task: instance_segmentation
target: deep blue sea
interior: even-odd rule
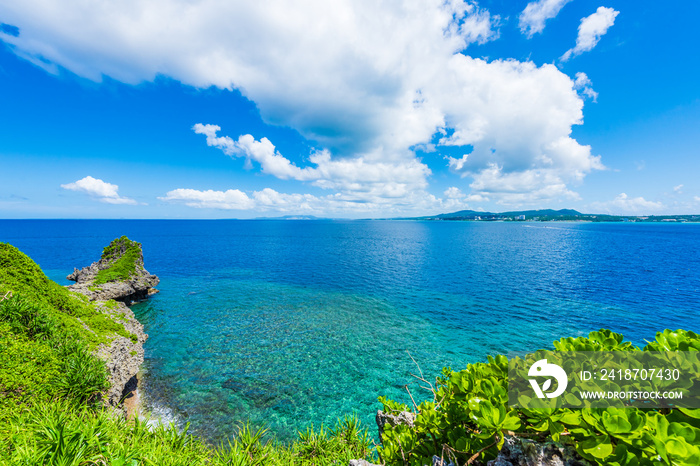
[[[584,335],[600,328],[611,328],[640,346],[663,328],[700,330],[700,224],[423,222],[419,221],[161,220],[0,220],[0,241],[12,243],[33,258],[52,279],[66,285],[65,275],[98,259],[103,247],[122,234],[143,243],[146,269],[160,277],[159,294],[132,308],[149,335],[141,383],[142,396],[153,413],[180,423],[191,422],[191,430],[215,442],[231,434],[240,423],[265,424],[283,440],[309,424],[332,424],[339,415],[355,412],[371,429],[380,394],[407,402],[406,383],[416,399],[426,397],[409,373],[417,373],[411,355],[430,379],[445,365],[457,369],[493,354],[548,348],[559,337]]]

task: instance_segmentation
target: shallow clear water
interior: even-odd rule
[[[330,423],[345,413],[355,412],[370,425],[381,394],[409,402],[404,385],[408,383],[415,398],[426,397],[409,374],[417,370],[407,351],[430,379],[445,365],[458,368],[493,354],[547,347],[561,336],[579,336],[602,327],[614,329],[639,345],[664,328],[700,329],[700,225],[363,221],[0,221],[0,241],[10,242],[34,258],[51,277],[61,283],[74,266],[89,265],[111,239],[124,234],[144,244],[146,268],[161,277],[160,294],[132,308],[149,333],[142,382],[144,397],[152,410],[193,425],[191,429],[215,442],[230,434],[239,422],[265,423],[283,439],[310,423]]]

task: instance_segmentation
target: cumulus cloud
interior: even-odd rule
[[[170,191],[158,199],[168,202],[182,203],[190,207],[223,210],[266,212],[273,212],[283,214],[303,214],[326,215],[343,214],[381,216],[395,215],[399,213],[418,213],[465,209],[469,207],[464,199],[438,198],[424,191],[408,193],[398,204],[381,198],[375,198],[374,202],[358,202],[338,193],[321,196],[298,193],[281,193],[268,187],[248,194],[237,189],[222,191],[179,188]]]
[[[592,89],[592,82],[584,72],[579,72],[575,74],[574,88],[587,97],[591,99],[595,102],[597,101],[598,93]]]
[[[106,75],[133,85],[163,75],[199,88],[237,89],[256,104],[265,122],[294,128],[318,149],[309,156],[310,167],[297,166],[277,151],[270,140],[249,135],[219,136],[217,126],[200,124],[194,130],[206,136],[209,145],[258,165],[263,173],[283,179],[303,181],[331,191],[350,201],[382,204],[386,199],[400,207],[415,190],[424,198],[430,171],[413,150],[417,147],[464,146],[465,156],[446,160],[456,174],[474,179],[474,186],[486,186],[498,167],[498,176],[531,179],[535,184],[518,183],[520,198],[540,199],[546,194],[569,193],[568,183],[580,181],[589,171],[603,168],[599,157],[570,137],[572,125],[583,124],[582,101],[572,80],[554,66],[507,60],[488,61],[467,56],[470,45],[497,39],[500,19],[470,0],[414,0],[379,2],[371,0],[309,0],[294,4],[280,0],[265,2],[231,2],[227,0],[155,0],[144,2],[74,2],[58,4],[49,0],[26,0],[0,5],[0,18],[20,28],[19,36],[0,35],[19,56],[59,66],[98,82]],[[475,196],[490,197],[490,191],[472,192]]]
[[[207,145],[221,149],[225,154],[235,157],[245,156],[248,162],[254,160],[260,164],[263,172],[281,179],[289,179],[306,180],[315,178],[309,169],[303,170],[293,164],[279,153],[269,139],[263,137],[260,141],[256,141],[252,135],[248,134],[240,136],[236,142],[228,136],[218,137],[217,133],[221,128],[215,125],[197,123],[193,128],[195,133],[206,135]]]
[[[590,204],[590,209],[595,212],[614,214],[636,214],[643,215],[661,211],[665,206],[660,202],[649,201],[641,197],[631,198],[626,193],[622,193],[612,200],[605,202],[598,202]]]
[[[575,47],[567,51],[561,58],[562,61],[567,61],[572,57],[591,50],[596,46],[600,39],[614,23],[615,19],[619,12],[611,8],[601,6],[591,15],[582,19],[578,29],[578,34]]]
[[[683,184],[679,184],[673,188],[673,191],[678,194],[682,194],[682,190],[684,186]]]
[[[455,187],[450,187],[444,192],[444,196],[449,199],[458,199],[466,197],[466,196],[459,188]]]
[[[468,195],[464,193],[457,187],[450,187],[443,192],[445,203],[468,202],[481,202],[488,201],[488,198],[478,194],[472,194]]]
[[[473,149],[460,157],[448,157],[448,164],[454,172],[473,178],[472,192],[510,204],[529,203],[562,197],[574,198],[578,196],[567,188],[567,183],[578,183],[591,171],[604,169],[600,156],[592,155],[590,146],[581,145],[570,136],[572,125],[581,123],[583,102],[574,90],[575,83],[552,65],[536,66],[532,63],[521,63],[513,60],[488,62],[461,56],[455,58],[453,66],[460,70],[454,76],[469,76],[470,86],[455,86],[468,96],[457,94],[453,96],[452,104],[445,102],[455,130],[449,137],[445,136],[439,143],[447,145],[470,145]],[[469,101],[470,107],[466,108],[459,105]]]
[[[310,212],[318,212],[321,201],[318,197],[307,194],[283,194],[269,188],[253,192],[251,196],[237,189],[230,189],[226,191],[219,191],[209,190],[203,191],[179,188],[168,192],[164,197],[158,198],[165,201],[180,201],[191,207],[202,208],[210,208],[224,210],[259,210],[263,211],[272,210],[287,212],[292,211],[299,213]]]
[[[102,202],[112,204],[125,204],[134,205],[139,203],[133,199],[125,197],[121,197],[118,193],[118,185],[112,184],[99,179],[94,178],[91,176],[88,176],[71,183],[59,185],[64,189],[86,193],[92,197]]]
[[[580,196],[575,192],[568,189],[566,183],[556,169],[535,169],[508,173],[504,173],[500,166],[493,164],[488,168],[481,171],[474,177],[474,181],[470,186],[474,192],[478,193],[482,196],[494,199],[500,204],[515,206],[530,204],[550,199],[559,199],[580,200]]]
[[[529,39],[536,34],[542,32],[545,26],[546,21],[557,16],[560,11],[570,0],[538,0],[529,3],[519,17],[519,25],[521,33],[526,34]]]
[[[427,187],[426,177],[432,172],[427,166],[414,158],[410,158],[393,162],[384,162],[376,158],[368,160],[364,157],[333,159],[328,151],[318,151],[311,154],[308,159],[315,167],[298,167],[282,155],[268,139],[263,137],[258,142],[250,134],[239,136],[237,141],[227,136],[217,137],[220,126],[196,124],[193,128],[196,133],[206,135],[208,145],[222,150],[225,154],[235,157],[245,157],[248,162],[254,161],[260,164],[263,172],[281,179],[293,179],[301,181],[309,181],[315,186],[325,189],[336,190],[341,198],[348,201],[379,202],[386,198],[402,198],[413,192],[422,191]]]

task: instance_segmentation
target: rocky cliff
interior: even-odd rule
[[[78,283],[67,287],[72,291],[80,293],[88,297],[102,312],[111,316],[113,320],[122,324],[131,337],[117,336],[108,344],[100,344],[95,353],[105,362],[110,375],[111,387],[103,398],[108,406],[119,406],[121,400],[130,395],[137,385],[137,374],[144,359],[143,345],[147,338],[142,325],[127,305],[146,298],[157,291],[153,287],[159,283],[159,278],[145,271],[141,244],[122,236],[114,240],[104,249],[100,260],[80,270],[76,268],[67,278]]]
[[[77,269],[65,278],[77,283],[68,287],[72,291],[78,292],[86,296],[91,300],[107,300],[112,299],[129,304],[134,301],[143,300],[149,295],[157,292],[154,287],[159,283],[158,277],[149,273],[144,268],[143,256],[141,244],[130,240],[126,236],[114,240],[105,248],[99,261],[81,269]]]

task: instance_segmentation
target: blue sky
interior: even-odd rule
[[[700,92],[698,88],[700,34],[693,21],[700,16],[699,2],[646,2],[569,0],[514,1],[353,1],[255,2],[160,0],[145,2],[57,2],[46,0],[0,1],[0,119],[0,218],[245,218],[296,214],[356,218],[435,214],[465,209],[496,211],[538,208],[574,208],[584,212],[623,214],[696,214],[700,212]]]

